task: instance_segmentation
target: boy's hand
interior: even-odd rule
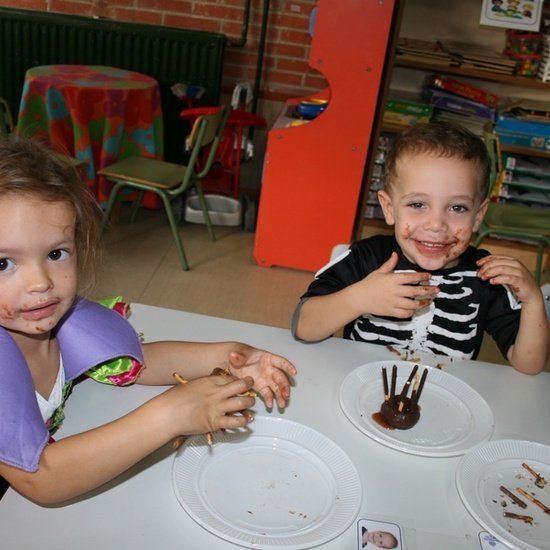
[[[388,261],[357,284],[364,291],[364,295],[368,297],[368,303],[364,303],[364,311],[378,316],[389,316],[399,318],[409,318],[418,310],[428,306],[439,291],[438,286],[422,285],[420,283],[431,280],[431,274],[426,272],[414,272],[394,273],[398,260],[398,255],[394,252]]]
[[[263,350],[257,349],[240,343],[238,349],[230,353],[229,360],[229,366],[231,373],[241,378],[250,375],[254,380],[253,389],[262,396],[268,409],[273,407],[275,397],[279,407],[284,408],[290,396],[290,385],[287,374],[294,376],[297,372],[294,365],[286,359]]]
[[[502,255],[489,255],[477,261],[478,271],[478,275],[482,280],[486,280],[495,285],[500,284],[502,285],[507,284],[512,288],[518,299],[523,303],[528,303],[533,297],[540,298],[540,288],[536,281],[529,271],[520,261],[513,257]]]

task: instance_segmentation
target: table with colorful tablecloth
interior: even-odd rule
[[[31,68],[26,73],[17,126],[17,135],[44,141],[60,152],[67,153],[85,162],[84,175],[86,181],[100,205],[104,206],[113,184],[96,175],[97,171],[120,159],[134,155],[163,159],[163,123],[160,93],[157,80],[143,74],[106,66],[74,65],[57,64]],[[144,198],[144,206],[157,207],[159,202],[154,195]]]

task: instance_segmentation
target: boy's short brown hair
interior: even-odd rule
[[[429,154],[438,157],[456,158],[471,162],[479,167],[479,199],[483,200],[488,196],[491,171],[491,160],[483,140],[461,125],[447,122],[432,122],[428,123],[418,123],[404,130],[393,140],[388,149],[385,162],[385,188],[389,193],[398,177],[397,170],[398,160],[409,155]]]

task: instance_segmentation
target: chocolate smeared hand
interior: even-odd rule
[[[228,368],[224,369],[216,368],[212,371],[211,376],[221,376],[230,377],[232,376]],[[185,440],[185,436],[180,436],[173,442],[173,448],[176,449],[180,447]],[[188,380],[183,377],[176,372],[172,374],[177,381],[182,384],[187,384]],[[209,446],[213,445],[213,436],[212,432],[207,432],[206,435],[207,443]],[[251,412],[247,410],[240,410],[239,413],[251,419],[254,417]],[[256,393],[251,390],[242,394],[251,397],[256,397]]]
[[[419,421],[420,415],[420,409],[418,401],[429,369],[425,369],[420,380],[417,376],[410,398],[408,394],[409,389],[418,369],[418,365],[415,365],[411,372],[407,381],[404,386],[400,395],[395,395],[396,377],[396,367],[394,364],[392,372],[392,379],[390,392],[388,396],[387,389],[386,372],[385,367],[382,371],[384,386],[384,400],[381,406],[380,414],[389,427],[404,430],[410,429]]]

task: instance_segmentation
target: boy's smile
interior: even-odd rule
[[[478,196],[478,181],[480,177],[477,166],[471,162],[451,157],[437,157],[424,154],[413,157],[408,155],[398,161],[398,176],[390,192],[380,190],[379,197],[387,223],[395,226],[395,236],[403,252],[408,259],[427,271],[433,271],[454,266],[458,258],[468,247],[473,232],[477,230],[483,218],[487,205],[487,201],[482,202]]]

